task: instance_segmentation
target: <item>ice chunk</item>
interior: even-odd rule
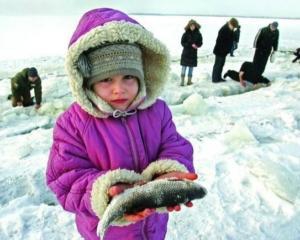
[[[71,97],[67,97],[69,98],[59,99],[57,99],[51,102],[48,102],[42,105],[42,107],[38,110],[39,115],[45,115],[53,117],[57,117],[59,114],[63,112],[70,106],[71,102]]]
[[[300,177],[281,164],[267,159],[261,160],[253,160],[249,161],[248,165],[250,169],[250,172],[264,182],[265,185],[277,195],[281,198],[293,203],[295,202],[299,193],[300,189]]]
[[[246,125],[242,122],[239,122],[235,124],[235,125],[228,133],[224,134],[223,139],[223,141],[227,147],[231,149],[235,149],[239,147],[251,144],[254,145],[258,143],[255,137]]]
[[[207,112],[208,108],[208,106],[201,95],[195,93],[195,94],[190,95],[183,103],[183,108],[184,106],[185,113],[192,115],[201,115]]]

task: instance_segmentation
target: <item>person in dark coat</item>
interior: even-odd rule
[[[246,87],[246,82],[250,82],[253,84],[262,83],[267,85],[268,87],[270,84],[270,80],[266,78],[259,74],[258,73],[253,63],[251,62],[244,62],[241,67],[239,72],[233,70],[229,70],[224,74],[224,78],[228,77],[227,76],[236,81],[240,82],[241,86]]]
[[[294,55],[297,57],[294,58],[292,62],[294,63],[298,60],[300,59],[300,48],[297,48],[295,52],[294,51]]]
[[[234,30],[233,39],[234,37],[233,44],[233,45],[230,52],[230,56],[233,57],[234,57],[234,53],[233,55],[234,51],[238,48],[238,45],[240,37],[240,30],[241,26],[240,25]]]
[[[192,80],[193,68],[197,66],[197,54],[198,48],[202,47],[203,41],[202,36],[200,32],[200,30],[201,26],[195,20],[191,19],[188,23],[185,28],[185,32],[182,36],[181,41],[181,45],[183,46],[183,50],[181,55],[181,59],[180,63],[182,67],[181,76],[181,86],[184,86],[184,82],[186,71],[187,67],[188,69],[188,78],[187,85],[191,85],[192,84]]]
[[[34,89],[35,99],[36,100],[35,104],[35,108],[38,109],[40,108],[42,99],[42,91],[41,80],[38,74],[38,72],[36,68],[32,67],[30,68],[26,68],[24,69],[20,72],[15,75],[11,80],[11,89],[12,93],[11,98],[13,108],[14,107],[19,106],[23,106],[25,107],[29,106],[34,105],[34,103],[31,97],[30,89]]]
[[[274,22],[265,27],[261,29],[260,29],[255,38],[254,44],[254,48],[256,48],[253,60],[253,62],[259,74],[262,75],[265,69],[269,56],[275,54],[278,48],[278,41],[279,37],[278,22]]]
[[[235,18],[231,18],[219,31],[215,46],[213,52],[215,55],[215,62],[213,68],[212,77],[212,81],[213,83],[217,83],[227,81],[221,78],[223,67],[224,66],[227,54],[230,52],[233,45],[234,38],[233,33],[234,29],[238,27],[238,20]]]

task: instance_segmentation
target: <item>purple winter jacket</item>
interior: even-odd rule
[[[144,110],[138,110],[136,114],[122,118],[96,118],[88,114],[76,103],[72,104],[70,108],[58,118],[54,131],[54,140],[49,159],[47,170],[47,183],[65,210],[75,213],[78,230],[85,239],[99,239],[96,235],[96,228],[99,220],[91,208],[91,191],[92,185],[96,178],[110,170],[119,168],[133,170],[139,173],[152,162],[161,159],[173,159],[185,165],[190,172],[194,172],[192,161],[193,150],[190,143],[177,133],[169,108],[162,100],[157,100],[155,104]],[[154,214],[142,221],[123,227],[109,227],[105,239],[109,240],[122,239],[150,239],[157,240],[164,239],[166,233],[168,214]]]

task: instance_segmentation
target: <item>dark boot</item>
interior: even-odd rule
[[[183,75],[181,75],[181,82],[180,86],[184,86],[184,80],[185,76]]]
[[[225,80],[228,75],[228,70],[223,76],[223,77]]]
[[[187,86],[188,85],[192,85],[194,83],[190,80],[192,80],[192,77],[188,76]]]
[[[213,81],[213,83],[219,83],[226,82],[226,80],[221,78],[222,79],[216,80],[218,81]]]

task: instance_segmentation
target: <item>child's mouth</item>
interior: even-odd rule
[[[116,100],[111,100],[112,103],[118,104],[122,104],[127,102],[127,99],[114,99]]]

